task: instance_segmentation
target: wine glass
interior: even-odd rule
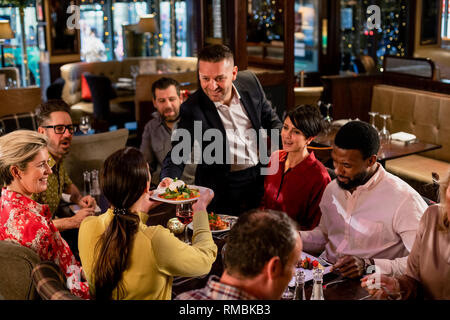
[[[332,106],[332,104],[330,103],[326,104],[325,106],[327,110],[327,113],[325,119],[327,121],[331,122],[332,120],[331,116],[330,115],[330,109]]]
[[[368,113],[370,117],[370,121],[373,128],[378,132],[379,132],[379,131],[375,124],[375,119],[378,114],[379,116],[379,112],[375,112],[371,111],[372,112],[368,112]]]
[[[282,300],[293,300],[294,298],[294,293],[295,287],[291,287],[288,285],[283,293],[281,297]]]
[[[332,117],[330,115],[330,109],[332,106],[332,104],[330,103],[324,105],[327,111],[326,110],[326,115],[324,118],[324,128],[326,133],[329,133],[330,129],[331,131],[332,121],[333,120]]]
[[[7,78],[6,80],[5,87],[4,89],[6,90],[12,88],[13,88],[13,82],[12,78]]]
[[[136,85],[136,79],[139,74],[139,66],[137,65],[132,65],[130,68],[130,73],[133,79],[133,86],[135,89]]]
[[[378,115],[383,119],[383,127],[381,131],[379,132],[380,142],[383,144],[389,143],[390,141],[390,133],[387,129],[387,121],[391,116],[388,114],[382,114]]]
[[[80,130],[84,133],[82,134],[87,134],[91,128],[90,120],[89,116],[82,116],[80,119],[80,126],[79,124]]]
[[[179,221],[185,225],[184,238],[184,242],[188,244],[190,244],[190,242],[188,236],[188,229],[187,225],[191,223],[193,219],[193,213],[192,202],[187,202],[189,203],[185,203],[177,204],[176,209],[176,217],[177,217]]]
[[[283,293],[282,292],[281,300],[292,300],[294,299],[295,291],[295,280],[293,281],[293,279],[291,279],[291,280],[286,287]],[[295,274],[294,273],[294,280],[295,279]]]

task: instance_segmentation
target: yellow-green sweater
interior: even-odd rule
[[[132,245],[129,267],[123,274],[123,279],[127,293],[124,299],[131,300],[171,300],[172,282],[174,276],[183,276],[190,277],[208,274],[217,255],[217,247],[212,238],[206,211],[199,211],[194,214],[192,246],[186,244],[173,235],[168,229],[162,226],[146,226],[148,215],[143,213],[139,214],[141,220],[140,225]],[[80,257],[84,271],[91,287],[91,291],[95,290],[91,281],[94,258],[94,250],[99,237],[103,234],[113,217],[113,213],[111,209],[99,216],[86,217],[80,227],[78,244]],[[116,298],[116,290],[114,290],[112,298]]]

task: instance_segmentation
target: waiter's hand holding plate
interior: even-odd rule
[[[200,190],[200,197],[194,202],[192,207],[194,212],[199,211],[207,211],[207,207],[214,197],[214,191],[208,188],[203,188],[201,189]]]

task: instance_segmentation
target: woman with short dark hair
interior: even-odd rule
[[[141,152],[137,148],[128,147],[117,151],[106,159],[100,174],[100,185],[104,195],[111,205],[107,212],[99,216],[85,218],[81,224],[79,234],[79,250],[81,260],[91,287],[91,294],[98,300],[121,299],[144,300],[142,299],[163,300],[171,299],[172,280],[174,276],[200,276],[208,273],[216,257],[217,247],[214,243],[209,226],[206,207],[213,198],[213,192],[201,192],[200,198],[192,205],[194,211],[192,247],[177,238],[164,226],[146,226],[147,212],[159,203],[151,200],[150,182],[151,178],[148,166]]]
[[[277,168],[276,163],[278,163],[278,169],[274,174],[265,176],[264,189],[265,189],[261,207],[265,209],[270,209],[282,211],[286,213],[297,222],[300,230],[311,230],[318,225],[321,215],[319,204],[325,187],[331,180],[327,171],[321,162],[316,159],[314,153],[308,151],[307,147],[322,129],[322,118],[320,113],[315,107],[308,105],[301,105],[288,112],[281,131],[283,149],[273,153],[271,157],[269,166]]]

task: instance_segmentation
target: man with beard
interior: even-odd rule
[[[82,221],[86,216],[93,215],[96,204],[95,200],[90,196],[82,196],[77,186],[73,184],[64,167],[64,158],[68,153],[70,149],[74,128],[70,114],[70,108],[63,100],[51,100],[38,106],[36,110],[36,114],[38,127],[38,132],[45,135],[49,138],[48,148],[49,154],[49,165],[53,171],[49,176],[47,190],[38,194],[33,194],[33,200],[43,204],[47,204],[52,213],[53,223],[59,231],[63,231],[73,229],[78,229]],[[79,205],[81,209],[73,216],[66,218],[61,218],[55,219],[62,193],[70,194],[70,201]]]
[[[376,160],[380,144],[378,133],[371,125],[360,121],[352,121],[343,126],[337,133],[332,153],[333,164],[337,178],[327,185],[320,204],[322,215],[319,225],[311,231],[300,232],[304,245],[304,251],[314,254],[321,254],[322,258],[334,264],[333,269],[340,272],[343,276],[354,278],[362,276],[369,266],[374,265],[381,273],[393,276],[403,274],[406,269],[407,258],[414,242],[420,219],[427,207],[425,201],[414,189],[401,179],[387,172]]]
[[[212,45],[202,49],[198,56],[198,71],[200,88],[183,103],[180,111],[179,132],[188,132],[190,137],[190,147],[194,149],[194,157],[196,161],[200,148],[202,160],[198,162],[195,178],[195,185],[207,187],[214,191],[215,196],[207,210],[222,214],[239,215],[248,210],[259,207],[264,191],[264,178],[261,174],[261,165],[258,150],[259,141],[258,136],[260,130],[265,130],[271,136],[271,128],[279,135],[282,124],[267,98],[259,81],[255,74],[247,70],[238,72],[238,67],[234,65],[234,57],[230,49],[223,45]],[[186,154],[180,155],[179,146],[185,145],[184,136],[173,142],[173,147],[164,160],[161,172],[161,186],[167,186],[173,178],[180,177],[184,170],[184,157],[189,158]]]
[[[171,78],[163,77],[154,82],[151,89],[152,90],[153,104],[157,111],[152,114],[152,118],[145,126],[142,138],[140,149],[149,165],[152,178],[151,184],[156,187],[159,183],[159,180],[162,163],[166,155],[171,149],[171,134],[179,119],[180,106],[183,101],[180,90],[180,84],[175,80]],[[186,166],[181,179],[188,184],[194,184],[195,165],[191,164]]]

